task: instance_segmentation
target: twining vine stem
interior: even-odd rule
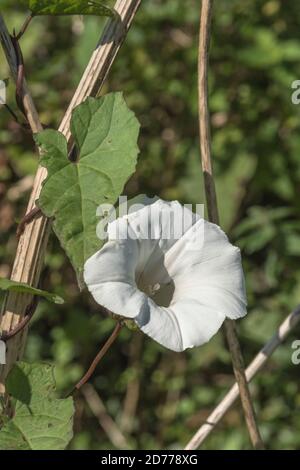
[[[117,338],[122,328],[122,322],[117,322],[117,323],[112,333],[106,342],[92,362],[88,370],[81,379],[75,386],[71,393],[76,390],[80,390],[90,379],[96,368],[99,363],[110,348]]]
[[[133,19],[141,3],[141,0],[117,0],[114,8],[119,14],[122,21],[109,20],[105,29],[95,50],[92,54],[90,60],[59,128],[71,146],[70,120],[73,109],[89,96],[96,96],[100,90],[131,25]],[[43,265],[44,257],[47,244],[50,226],[50,221],[42,216],[30,221],[25,227],[19,240],[15,259],[11,275],[11,279],[18,282],[22,282],[37,287]],[[20,322],[26,313],[27,307],[31,300],[30,296],[14,292],[9,292],[4,302],[0,319],[0,329],[5,332],[9,332]],[[5,392],[5,379],[14,362],[22,357],[26,339],[26,328],[8,342],[6,365],[0,367],[0,395]],[[2,16],[0,13],[0,39],[13,77],[17,82],[18,72],[16,53]],[[42,127],[36,109],[25,80],[24,79],[22,97],[27,119],[33,133],[41,131]],[[26,213],[30,213],[36,206],[35,202],[39,197],[42,185],[47,173],[45,168],[39,167],[35,176],[34,183]]]
[[[25,33],[27,29],[33,18],[33,15],[31,14],[29,15],[28,15],[23,24],[18,34],[16,35],[15,36],[18,41],[21,39],[21,38]]]
[[[217,200],[213,174],[211,152],[210,119],[208,100],[208,75],[209,55],[210,35],[213,0],[202,0],[200,20],[198,66],[199,113],[200,146],[202,163],[209,220],[215,224],[219,224],[219,220]],[[238,386],[246,423],[252,444],[255,449],[263,449],[264,445],[260,435],[256,420],[255,412],[250,393],[244,367],[244,363],[234,321],[226,318],[225,323],[225,330],[231,354],[234,372]]]
[[[36,310],[38,303],[38,297],[34,295],[32,302],[27,306],[25,314],[23,318],[13,329],[8,332],[5,332],[0,334],[0,339],[5,342],[6,342],[13,338],[23,330],[28,325],[34,314]]]

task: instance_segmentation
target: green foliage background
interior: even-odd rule
[[[242,248],[249,303],[249,315],[238,324],[245,359],[248,364],[284,318],[299,302],[300,272],[298,268],[300,259],[300,160],[299,107],[291,103],[291,83],[300,77],[300,5],[293,0],[219,0],[215,3],[210,77],[213,153],[222,224],[232,240]],[[134,110],[142,125],[140,142],[141,154],[137,173],[127,186],[127,194],[132,196],[140,192],[191,203],[204,202],[198,144],[197,103],[197,40],[200,2],[196,0],[145,0],[102,92],[123,90],[128,104]],[[115,346],[106,357],[92,381],[108,412],[122,429],[131,447],[144,449],[181,448],[232,384],[231,361],[221,332],[207,346],[180,354],[169,352],[140,334],[124,330]],[[74,273],[56,239],[52,236],[47,253],[43,287],[62,296],[67,302],[62,306],[41,302],[30,331],[25,357],[28,361],[47,360],[57,364],[58,390],[67,391],[84,371],[95,353],[113,327],[113,320],[104,317],[88,294],[79,294]],[[57,128],[104,23],[100,18],[48,18],[36,18],[22,41],[28,80],[44,123]],[[300,449],[300,420],[299,367],[291,363],[292,341],[300,337],[299,327],[276,353],[251,387],[263,436],[270,449]],[[0,199],[1,260],[0,277],[8,276],[16,245],[15,233],[16,222],[24,212],[29,193],[29,174],[33,175],[37,165],[32,139],[21,131],[2,107],[0,117]],[[82,397],[78,397],[74,436],[71,449],[110,449],[114,447]],[[205,444],[205,449],[247,449],[249,443],[239,405],[235,405]],[[5,9],[4,13],[11,28],[22,25],[25,12]],[[0,79],[8,76],[4,60],[0,55]],[[9,103],[14,106],[12,82],[9,87]]]

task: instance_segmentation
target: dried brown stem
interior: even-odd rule
[[[141,2],[141,0],[118,0],[114,8],[118,11],[123,22],[109,20],[100,41],[92,55],[68,109],[65,114],[59,129],[65,136],[69,144],[71,143],[70,121],[72,110],[88,96],[96,96],[99,92],[111,67]],[[23,233],[19,240],[15,260],[10,279],[36,286],[38,285],[48,239],[50,223],[45,217],[39,217],[26,225]],[[23,318],[30,298],[28,295],[10,292],[7,296],[3,306],[0,328],[7,332],[14,328]],[[0,368],[0,394],[5,392],[4,382],[7,374],[12,366],[22,355],[26,339],[26,328],[22,333],[10,341],[7,354],[7,365]],[[15,51],[2,16],[0,14],[0,39],[14,79],[17,80],[17,63]],[[23,103],[29,124],[34,133],[41,131],[42,127],[32,99],[25,80],[23,86]],[[30,213],[35,206],[35,202],[39,196],[43,182],[47,174],[45,167],[39,167],[35,177],[34,184],[26,213]]]
[[[211,152],[210,119],[208,100],[208,76],[210,33],[212,12],[213,0],[202,0],[200,23],[199,44],[198,68],[199,110],[199,120],[200,144],[203,174],[204,174],[205,188],[209,220],[214,223],[219,224],[219,219],[216,192],[213,175]],[[239,388],[240,395],[246,423],[252,444],[255,449],[263,449],[264,445],[262,441],[256,421],[255,412],[250,393],[245,373],[243,359],[235,327],[234,321],[227,319],[225,322],[225,330],[231,354],[234,372]]]
[[[300,322],[300,306],[298,306],[284,321],[270,340],[265,345],[255,357],[245,371],[248,382],[250,382],[264,366],[275,351],[283,342],[290,333]],[[199,429],[191,439],[185,448],[185,450],[193,450],[197,449],[214,429],[239,396],[239,389],[236,382],[217,406],[208,417],[206,421]]]
[[[130,449],[130,446],[125,437],[115,422],[112,418],[108,413],[103,402],[94,387],[90,384],[87,384],[82,387],[81,392],[85,399],[90,409],[94,415],[97,419],[100,425],[103,429],[111,442],[117,449]]]
[[[6,333],[2,333],[0,336],[1,340],[5,341],[6,342],[14,337],[18,334],[28,325],[36,310],[38,303],[38,297],[36,296],[35,295],[32,301],[28,306],[26,310],[25,316],[23,318],[17,325],[15,328]]]

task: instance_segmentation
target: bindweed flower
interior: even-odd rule
[[[139,209],[108,224],[108,241],[101,250],[96,253],[85,263],[84,278],[90,292],[98,303],[115,314],[134,320],[141,330],[160,344],[174,351],[180,351],[204,344],[217,332],[226,317],[236,319],[246,314],[246,298],[240,250],[229,243],[226,235],[218,226],[206,221],[199,215],[193,213],[176,201],[172,202],[158,201]]]

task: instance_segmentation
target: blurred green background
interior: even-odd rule
[[[300,263],[300,108],[291,102],[291,83],[300,77],[300,3],[293,0],[217,0],[214,8],[210,76],[210,99],[214,164],[222,225],[232,239],[242,250],[249,302],[249,315],[238,324],[245,361],[249,362],[289,312],[299,303]],[[132,197],[140,192],[190,203],[204,203],[198,142],[197,99],[197,41],[200,6],[199,0],[143,0],[139,13],[102,92],[123,90],[127,101],[141,122],[140,155],[137,173],[127,185],[126,193]],[[78,396],[74,438],[69,447],[73,449],[111,449],[124,445],[139,449],[182,448],[232,384],[233,380],[230,356],[221,332],[207,346],[179,354],[165,350],[146,337],[125,329],[93,377],[89,397]],[[30,361],[53,361],[57,366],[58,390],[66,391],[78,380],[113,327],[114,321],[103,316],[89,295],[79,293],[73,270],[53,235],[49,244],[42,286],[64,297],[67,302],[63,307],[41,302],[31,326],[25,357]],[[98,18],[63,17],[34,19],[22,42],[28,81],[44,124],[54,127],[58,126],[105,22]],[[299,327],[275,354],[251,386],[263,436],[269,449],[300,449],[300,418],[299,367],[291,363],[291,343],[300,337]],[[1,257],[0,276],[9,276],[16,246],[16,221],[23,216],[38,159],[31,137],[22,131],[2,106],[0,113],[0,204]],[[246,449],[250,446],[239,403],[233,407],[204,444],[204,449]],[[11,29],[20,27],[26,15],[20,10],[4,8],[3,13]],[[6,78],[9,74],[1,51],[0,58],[0,79]],[[17,112],[14,100],[14,84],[9,84],[9,103]],[[111,416],[124,436],[119,437],[106,416]],[[105,431],[89,407],[96,407]]]

